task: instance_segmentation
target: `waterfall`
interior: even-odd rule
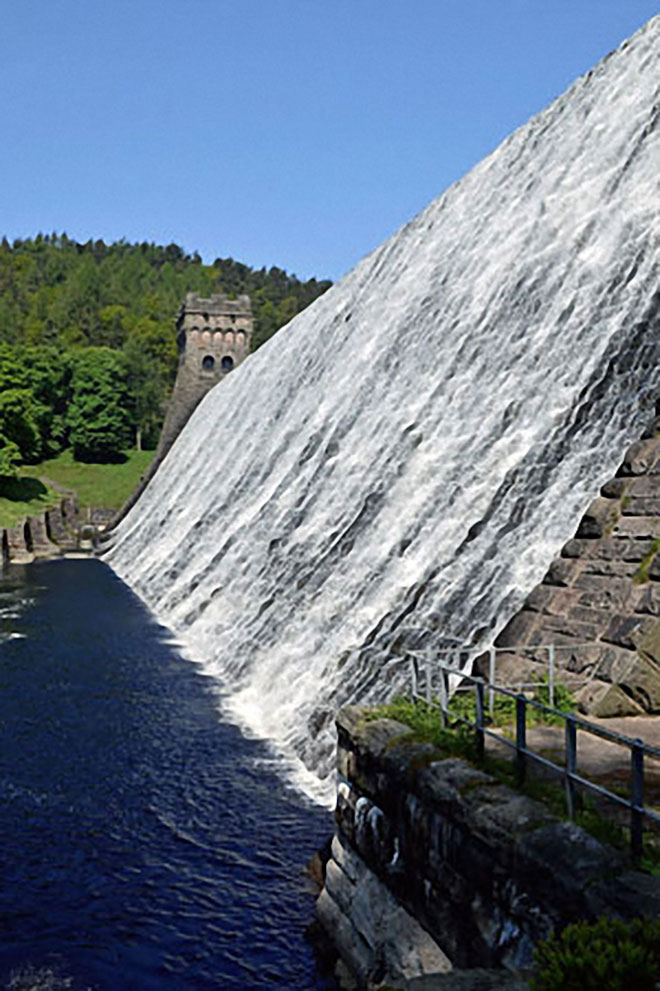
[[[660,17],[655,18],[369,256],[206,396],[138,503],[119,527],[107,559],[217,682],[222,706],[248,730],[271,741],[300,787],[319,798],[329,795],[334,749],[332,714],[344,702],[383,699],[404,686],[401,647],[453,639],[485,645],[515,611],[573,530],[587,505],[652,415],[659,382],[660,294]]]

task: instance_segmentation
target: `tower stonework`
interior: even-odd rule
[[[108,530],[117,525],[135,503],[145,489],[194,410],[208,391],[242,362],[249,353],[254,323],[249,295],[243,295],[231,300],[223,294],[214,294],[206,299],[195,293],[187,293],[178,315],[176,324],[179,359],[177,375],[154,458],[135,490],[119,511]]]
[[[206,393],[232,370],[243,361],[249,352],[253,328],[253,319],[250,300],[246,294],[232,300],[219,293],[207,298],[200,297],[197,293],[188,293],[181,306],[177,320],[177,342],[179,349],[179,362],[177,376],[160,438],[157,459],[162,460],[194,410]]]

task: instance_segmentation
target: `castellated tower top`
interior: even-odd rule
[[[196,379],[201,398],[208,387],[243,361],[249,352],[253,326],[252,310],[249,296],[243,295],[233,300],[220,293],[205,298],[196,293],[187,293],[177,319],[178,342],[180,353],[180,372],[184,366],[190,378]]]
[[[232,325],[242,323],[249,324],[250,333],[252,328],[252,313],[249,295],[242,295],[233,300],[220,292],[207,298],[202,297],[197,293],[191,292],[186,294],[185,299],[181,306],[176,326],[180,328],[185,318],[186,329],[196,323],[199,329],[206,329],[205,325],[209,325],[209,329],[231,329]]]

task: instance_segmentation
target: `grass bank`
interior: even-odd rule
[[[119,463],[106,464],[75,462],[71,451],[65,451],[56,458],[34,465],[22,467],[18,478],[5,481],[0,490],[0,526],[12,526],[26,516],[38,513],[59,501],[61,494],[52,487],[52,483],[77,493],[81,508],[92,506],[118,510],[134,489],[154,457],[155,451],[125,451],[125,460]]]
[[[60,497],[54,490],[37,478],[27,477],[20,477],[4,480],[0,492],[0,527],[6,527],[13,526],[21,522],[26,516],[39,514],[49,507],[57,503]]]

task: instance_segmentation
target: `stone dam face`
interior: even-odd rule
[[[475,655],[491,643],[543,577],[603,484],[615,474],[625,448],[641,436],[660,390],[660,202],[657,164],[660,158],[660,17],[653,20],[374,252],[203,399],[140,500],[119,526],[107,559],[220,685],[223,706],[241,725],[272,742],[297,785],[321,800],[333,799],[334,713],[346,701],[376,702],[404,688],[407,671],[400,658],[407,647],[443,647],[452,638],[473,645]]]

